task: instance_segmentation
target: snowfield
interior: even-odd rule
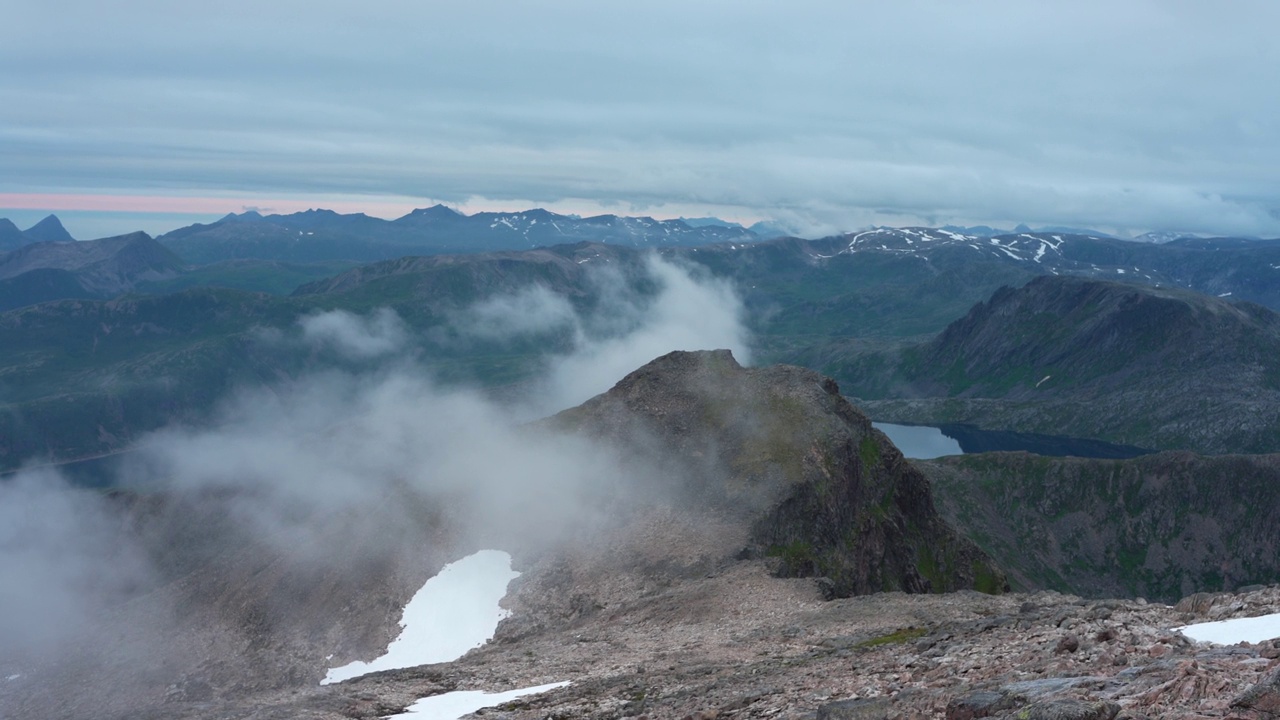
[[[511,555],[497,550],[484,550],[445,566],[436,576],[429,579],[404,608],[400,635],[389,645],[386,653],[370,662],[357,661],[328,671],[321,685],[338,682],[374,672],[456,660],[468,651],[485,643],[492,637],[500,621],[510,613],[499,606],[511,580],[520,575],[511,569]],[[570,684],[563,682],[497,693],[456,691],[420,699],[402,713],[391,717],[418,720],[452,720],[480,709],[502,704],[523,696],[543,692]]]
[[[1227,645],[1232,645],[1241,642],[1255,643],[1280,638],[1280,613],[1252,617],[1200,623],[1174,628],[1178,632],[1195,641]]]
[[[456,691],[428,697],[419,700],[409,707],[406,712],[388,717],[387,720],[454,720],[483,708],[496,706],[516,699],[523,696],[545,692],[557,688],[569,685],[569,682],[556,683],[500,693],[486,693],[478,691]]]
[[[498,606],[510,581],[520,574],[511,570],[509,554],[494,550],[484,550],[445,566],[436,576],[428,580],[404,608],[400,634],[388,647],[386,654],[370,662],[357,661],[328,671],[322,685],[358,677],[373,672],[451,661],[486,642],[494,633],[498,624],[509,613]]]

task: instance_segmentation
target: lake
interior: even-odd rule
[[[885,433],[906,457],[912,459],[930,459],[948,455],[1000,451],[1022,451],[1048,456],[1067,456],[1108,459],[1123,459],[1149,454],[1153,451],[1137,447],[1110,443],[1096,440],[1011,431],[990,431],[963,424],[946,424],[938,426],[904,425],[877,422],[872,425]]]

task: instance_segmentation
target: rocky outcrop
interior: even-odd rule
[[[958,535],[935,511],[929,483],[868,419],[841,396],[835,381],[799,367],[742,368],[727,350],[710,352],[675,352],[657,359],[624,378],[612,390],[554,418],[551,424],[609,442],[640,459],[661,458],[654,482],[663,496],[725,515],[749,527],[747,555],[772,557],[781,576],[819,578],[829,597],[882,591],[941,592],[969,588],[998,593],[1006,588],[1005,576],[975,545]]]

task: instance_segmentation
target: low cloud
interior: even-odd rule
[[[656,357],[671,351],[728,348],[743,363],[750,363],[748,336],[744,323],[744,309],[734,288],[727,282],[713,278],[694,268],[682,267],[651,254],[646,263],[646,271],[658,289],[652,298],[630,291],[607,271],[600,281],[617,290],[607,295],[594,317],[579,321],[574,350],[551,360],[544,387],[544,407],[549,410],[570,407],[606,390],[626,374]]]
[[[100,623],[103,609],[121,603],[148,586],[152,578],[148,562],[135,541],[121,524],[119,510],[104,494],[73,490],[57,473],[50,470],[26,470],[0,482],[0,609],[0,672],[21,672],[27,664],[48,660],[57,654],[74,652],[83,642],[83,636]]]
[[[382,308],[367,318],[361,318],[347,311],[336,310],[306,317],[300,321],[304,339],[316,347],[329,348],[350,359],[370,359],[394,353],[403,347],[407,338],[407,328],[397,314],[389,308]]]
[[[429,535],[432,527],[461,545],[480,542],[522,552],[559,540],[569,529],[602,520],[592,497],[627,480],[643,489],[649,468],[632,458],[623,464],[609,448],[522,425],[524,420],[580,402],[655,357],[673,350],[730,347],[745,361],[748,343],[736,294],[727,284],[654,257],[643,264],[639,283],[625,282],[607,269],[595,276],[599,298],[589,311],[578,309],[546,288],[530,287],[507,296],[487,298],[459,315],[473,319],[469,331],[491,342],[546,331],[572,333],[572,350],[547,358],[533,392],[519,408],[496,402],[476,389],[442,386],[414,358],[414,339],[404,322],[389,308],[363,316],[340,311],[301,320],[301,334],[274,333],[276,342],[299,342],[363,361],[356,366],[316,371],[294,380],[236,392],[201,425],[164,428],[147,436],[123,464],[118,483],[145,499],[159,500],[146,523],[152,533],[197,522],[180,508],[198,508],[202,517],[217,518],[217,534],[190,527],[181,542],[162,534],[130,534],[136,512],[100,493],[73,489],[51,472],[26,472],[0,483],[0,661],[0,668],[26,669],[28,659],[68,654],[85,628],[100,623],[124,637],[138,628],[102,622],[123,601],[152,593],[173,579],[171,563],[206,552],[200,543],[222,543],[220,552],[248,546],[270,549],[272,573],[288,567],[334,579],[396,552],[406,537]],[[423,564],[421,556],[396,561]]]
[[[484,340],[504,340],[538,335],[579,326],[579,318],[571,303],[542,285],[535,285],[512,294],[496,296],[480,302],[460,313],[454,322],[455,329],[464,336]]]

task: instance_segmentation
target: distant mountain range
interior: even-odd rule
[[[1280,239],[1265,240],[1238,238],[1184,238],[1162,243],[1125,241],[1107,237],[1056,232],[1026,232],[988,237],[940,229],[907,227],[874,229],[810,242],[815,253],[826,256],[878,253],[938,262],[944,258],[966,258],[970,262],[984,257],[1040,274],[1066,274],[1191,289],[1214,296],[1248,300],[1280,310]]]
[[[738,225],[704,222],[692,224],[683,221],[609,215],[582,218],[538,209],[513,213],[482,212],[469,216],[438,204],[389,221],[361,214],[345,215],[326,210],[312,210],[288,215],[232,214],[215,223],[185,227],[160,236],[158,240],[193,265],[236,259],[257,259],[290,262],[308,262],[342,260],[369,262],[405,256],[531,249],[535,247],[587,241],[639,247],[692,246],[724,242],[754,242],[761,238]]]
[[[70,242],[74,240],[55,215],[49,215],[33,226],[25,230],[21,230],[11,221],[5,218],[0,218],[0,253],[10,251],[35,242]]]

